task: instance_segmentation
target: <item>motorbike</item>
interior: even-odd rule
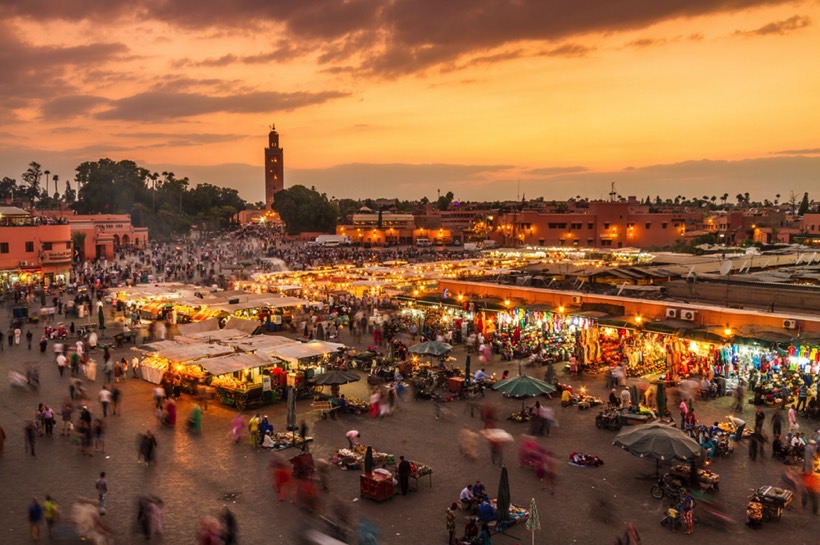
[[[650,494],[656,499],[662,499],[665,495],[676,502],[682,501],[683,497],[682,488],[683,490],[683,484],[680,480],[676,479],[667,473],[663,477],[659,478],[656,484],[651,487]]]
[[[617,409],[607,409],[599,412],[595,419],[596,428],[605,429],[616,431],[620,430],[623,425],[621,415]]]

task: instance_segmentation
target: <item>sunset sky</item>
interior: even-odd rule
[[[285,150],[285,185],[303,184],[336,197],[398,197],[411,200],[452,190],[458,200],[514,199],[519,192],[530,198],[606,197],[612,181],[621,195],[695,196],[750,193],[753,200],[804,193],[820,197],[820,1],[733,0],[213,0],[0,0],[0,176],[19,177],[31,160],[65,180],[79,162],[101,158],[130,159],[155,171],[173,170],[178,177],[237,188],[247,201],[263,200],[263,152],[270,123],[275,123]]]

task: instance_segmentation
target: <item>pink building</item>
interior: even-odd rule
[[[15,207],[0,207],[0,280],[5,287],[42,283],[69,283],[73,252],[71,237],[71,228],[68,223],[34,217],[25,211]]]

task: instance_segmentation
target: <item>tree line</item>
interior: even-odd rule
[[[239,195],[237,190],[201,183],[193,186],[187,177],[179,178],[172,172],[153,172],[129,160],[116,161],[105,158],[92,162],[84,162],[75,168],[74,186],[71,180],[65,179],[62,194],[59,189],[59,177],[42,168],[38,162],[32,162],[21,176],[21,182],[5,176],[0,182],[0,198],[23,206],[41,210],[67,208],[79,214],[129,214],[135,227],[148,227],[152,238],[164,240],[188,233],[193,225],[207,231],[224,229],[232,223],[237,212],[246,208],[247,204]]]

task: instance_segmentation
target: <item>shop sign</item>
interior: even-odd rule
[[[272,387],[271,377],[266,375],[267,376],[263,376],[262,382],[263,386],[263,391],[271,391]]]
[[[64,250],[44,250],[42,253],[42,263],[55,263],[71,261],[72,257],[72,252],[69,248]]]

